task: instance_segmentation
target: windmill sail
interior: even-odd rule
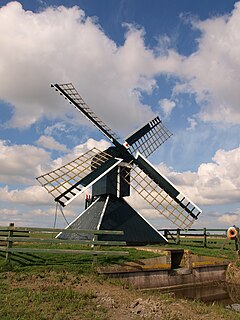
[[[125,138],[125,145],[128,147],[131,154],[135,155],[137,151],[144,155],[146,158],[149,156],[160,146],[168,139],[170,138],[172,134],[162,123],[159,117],[157,116],[146,124],[130,135]]]
[[[198,217],[198,216],[202,211],[191,201],[185,196],[162,174],[153,167],[139,152],[137,155],[136,162],[133,166],[131,172],[130,184],[136,192],[140,195],[160,214],[164,216],[173,223],[180,228],[190,228],[193,223]],[[126,176],[126,181],[129,181],[129,177]]]
[[[37,178],[40,183],[54,198],[58,202],[64,207],[93,184],[92,196],[98,199],[94,204],[85,210],[76,220],[79,228],[88,226],[91,230],[93,220],[96,228],[123,230],[127,244],[159,243],[167,241],[157,230],[146,221],[129,205],[125,202],[124,197],[130,196],[130,186],[148,202],[157,213],[166,218],[180,228],[190,228],[193,223],[202,211],[190,200],[185,196],[162,174],[154,168],[146,158],[152,154],[155,150],[171,137],[172,133],[164,126],[158,116],[128,136],[123,145],[119,141],[119,137],[101,120],[97,116],[84,101],[70,82],[66,84],[51,84],[54,88],[104,134],[114,145],[103,151],[94,148],[67,164]],[[100,207],[104,208],[99,212]]]
[[[75,88],[72,83],[67,83],[65,84],[51,84],[52,88],[53,87],[71,103],[79,111],[90,121],[111,141],[116,143],[120,139],[117,134],[110,129],[90,108],[85,102],[79,94]]]
[[[119,164],[123,160],[116,158],[112,157],[111,155],[96,148],[94,148],[72,161],[57,169],[38,177],[37,179],[42,186],[55,198],[55,201],[59,202],[63,206],[67,205],[93,184],[103,177],[106,174]]]

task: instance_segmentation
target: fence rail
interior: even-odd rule
[[[177,245],[184,244],[197,244],[206,248],[211,244],[219,245],[219,240],[222,240],[221,246],[225,246],[228,243],[234,244],[236,251],[239,251],[240,245],[240,239],[239,234],[233,242],[227,238],[227,233],[228,229],[218,228],[220,229],[214,228],[193,228],[188,230],[176,228],[170,229],[162,228],[164,229],[158,229],[158,231],[163,232],[166,239],[168,239],[169,243],[173,243]]]
[[[125,251],[101,250],[94,250],[95,246],[126,246],[126,241],[110,241],[98,240],[98,235],[124,235],[123,231],[109,230],[90,230],[68,229],[39,228],[33,227],[15,227],[12,222],[8,227],[0,227],[0,251],[5,252],[6,254],[5,259],[9,262],[13,253],[36,253],[71,254],[87,254],[96,256],[99,255],[126,255],[129,253]],[[30,244],[32,243],[33,245],[37,243],[42,244],[57,244],[80,245],[88,245],[90,248],[82,250],[76,249],[37,248],[31,247],[22,247],[22,245]],[[53,236],[62,232],[72,234],[84,235],[89,234],[93,236],[92,240],[87,239],[79,240],[69,240],[50,238],[51,234]],[[31,236],[35,233],[48,235],[48,238],[36,238]]]

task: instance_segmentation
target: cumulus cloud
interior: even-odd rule
[[[206,205],[210,205],[233,204],[239,202],[240,194],[240,179],[238,174],[240,159],[240,147],[229,151],[218,150],[212,160],[212,162],[201,164],[196,172],[175,172],[172,168],[168,168],[163,162],[155,167],[166,176],[184,193],[199,206]],[[45,189],[35,185],[22,189],[12,189],[7,186],[0,188],[0,202],[7,205],[1,209],[3,214],[7,214],[7,209],[10,205],[34,207],[38,210],[44,210],[41,206],[53,206],[54,202],[52,197],[47,193]],[[154,220],[159,219],[165,224],[165,219],[149,206],[146,201],[133,191],[127,200],[134,208],[146,217]],[[52,166],[57,167],[71,160],[95,146],[102,145],[102,149],[107,148],[109,144],[104,140],[97,142],[90,138],[86,143],[76,147],[71,155],[69,154],[62,158],[57,158]],[[240,210],[235,211],[237,212],[224,214],[215,216],[219,223],[224,223],[230,225],[236,222],[239,216]],[[69,216],[79,213],[83,207],[84,201],[84,194],[73,202],[69,210]]]
[[[106,150],[111,144],[104,140],[97,141],[93,139],[90,139],[82,144],[76,146],[65,155],[54,160],[51,160],[49,153],[48,153],[42,149],[29,145],[9,145],[4,141],[0,141],[0,172],[1,182],[8,184],[0,189],[0,200],[9,204],[14,203],[36,206],[43,205],[48,205],[54,201],[43,188],[37,185],[37,182],[33,185],[35,177],[61,166],[78,157],[96,146],[100,150]],[[32,185],[26,188],[17,188],[9,187],[12,183],[27,183]],[[80,199],[76,204],[82,203],[84,199]]]
[[[41,173],[41,164],[48,163],[50,160],[50,155],[44,150],[31,145],[9,145],[5,140],[0,140],[0,179],[2,183],[9,183],[7,184],[16,183],[31,183],[35,176]]]
[[[32,206],[49,205],[52,203],[52,199],[50,195],[42,188],[39,186],[31,186],[24,189],[16,189],[10,190],[8,186],[7,186],[0,188],[0,200],[9,204],[29,205]]]
[[[50,126],[47,126],[44,130],[44,134],[46,135],[50,135],[50,136],[55,134],[59,134],[60,133],[58,132],[63,133],[61,132],[68,133],[70,129],[66,127],[66,123],[62,122],[56,122],[56,123]]]
[[[76,146],[67,154],[63,157],[60,157],[56,159],[52,162],[52,168],[55,169],[62,166],[67,163],[71,161],[85,153],[95,147],[96,148],[102,151],[106,150],[109,146],[110,148],[110,143],[105,140],[101,139],[102,140],[97,141],[91,138],[84,143]]]
[[[176,103],[174,101],[167,99],[163,99],[159,101],[159,104],[162,109],[164,113],[165,117],[169,117],[172,111],[176,106]]]
[[[33,186],[23,189],[11,189],[7,187],[0,188],[0,202],[1,206],[0,211],[0,223],[6,224],[13,221],[19,225],[39,226],[52,227],[57,212],[57,225],[60,227],[66,226],[66,221],[69,223],[81,212],[84,207],[85,198],[84,194],[77,198],[74,203],[63,209],[64,218],[59,208],[56,213],[56,206],[52,197],[40,186]]]
[[[19,2],[11,2],[0,9],[0,30],[1,36],[0,43],[1,49],[0,56],[1,60],[0,77],[0,97],[14,106],[14,112],[9,125],[15,127],[26,127],[34,123],[43,116],[55,118],[63,117],[71,108],[48,86],[52,82],[67,82],[72,81],[86,100],[107,123],[115,128],[126,130],[130,127],[138,125],[152,117],[153,113],[148,105],[144,105],[141,101],[141,92],[151,93],[156,84],[154,77],[158,70],[169,68],[168,63],[162,58],[155,57],[154,53],[144,45],[144,32],[128,25],[124,44],[119,47],[105,35],[103,31],[94,19],[86,17],[83,11],[79,7],[66,8],[62,6],[55,8],[50,7],[38,13],[24,10]]]
[[[240,178],[239,174],[240,152],[240,147],[229,151],[218,150],[213,157],[212,162],[201,164],[196,172],[189,172],[177,173],[171,170],[166,174],[176,185],[180,187],[185,194],[199,205],[210,205],[236,203],[239,202],[240,196]]]
[[[68,150],[66,146],[60,143],[53,138],[54,137],[42,135],[36,142],[36,143],[44,148],[52,150],[56,150],[66,152]]]
[[[37,13],[24,10],[19,2],[11,2],[0,8],[0,99],[13,106],[13,116],[6,125],[21,128],[29,126],[43,117],[58,119],[59,122],[46,128],[38,143],[45,148],[67,152],[64,156],[51,161],[50,154],[44,149],[28,145],[10,145],[6,141],[0,140],[0,178],[2,183],[16,183],[31,184],[31,187],[22,190],[6,187],[0,189],[0,199],[5,203],[24,204],[24,197],[29,205],[47,205],[51,199],[44,190],[36,189],[32,182],[35,176],[56,168],[72,160],[95,146],[105,150],[110,144],[103,140],[97,142],[92,139],[70,150],[53,138],[54,134],[68,131],[67,121],[82,121],[80,117],[75,117],[74,110],[58,95],[49,86],[50,82],[73,82],[86,101],[101,118],[112,128],[128,133],[130,128],[140,125],[153,116],[153,112],[149,106],[143,103],[142,93],[151,94],[157,86],[157,76],[161,74],[173,77],[176,84],[170,98],[177,101],[178,95],[187,93],[194,96],[200,107],[199,117],[193,116],[188,118],[190,131],[195,128],[198,120],[217,122],[240,123],[240,92],[238,88],[240,71],[240,35],[239,31],[240,2],[236,3],[233,12],[228,15],[215,17],[204,21],[192,21],[192,26],[200,31],[197,50],[188,57],[182,56],[172,49],[168,38],[159,38],[158,47],[151,50],[144,43],[144,30],[136,28],[131,25],[125,25],[125,42],[120,46],[110,40],[95,20],[85,16],[84,12],[78,7],[69,8],[61,7],[47,8]],[[239,163],[239,147],[230,151],[218,150],[210,163],[201,164],[196,172],[176,172],[162,164],[158,166],[168,178],[183,190],[190,199],[201,205],[225,204],[239,201],[240,184],[238,171]],[[166,116],[170,116],[173,109],[179,107],[171,100],[166,98],[159,101]],[[147,210],[145,203],[135,201],[137,208],[152,217],[154,212]],[[221,219],[235,219],[233,214],[227,214]]]
[[[223,213],[217,211],[213,213],[209,212],[209,208],[213,207],[217,205],[231,205],[239,203],[240,195],[240,179],[239,174],[240,152],[240,147],[229,151],[218,150],[212,159],[212,162],[201,164],[195,172],[188,171],[182,172],[176,172],[171,168],[168,167],[163,163],[156,165],[156,168],[167,177],[170,181],[174,183],[177,188],[200,207],[205,206],[203,212],[199,218],[198,227],[203,227],[207,225],[214,227],[228,226],[235,224],[239,221],[240,209],[236,209],[235,211]],[[148,205],[144,199],[134,192],[132,192],[131,196],[127,201],[138,211],[144,216],[152,221],[157,225],[163,227],[169,227],[172,225],[167,222],[165,218]],[[208,220],[212,217],[213,217],[212,222]],[[207,205],[208,209],[206,210]]]
[[[240,213],[240,209],[238,209],[234,212],[230,213],[226,213],[222,215],[219,218],[218,216],[218,221],[222,223],[224,223],[230,226],[232,226],[236,224],[237,226],[239,225]]]
[[[4,183],[8,185],[19,183],[32,185],[35,178],[36,177],[46,172],[57,168],[78,157],[94,147],[103,150],[107,149],[111,144],[104,140],[97,141],[93,139],[89,139],[84,143],[76,146],[71,150],[67,150],[65,146],[57,143],[55,140],[48,137],[51,139],[39,139],[39,142],[45,147],[57,150],[68,151],[65,155],[54,160],[52,160],[49,153],[43,149],[30,145],[22,145],[10,144],[6,141],[0,139],[0,177],[1,183]]]
[[[0,223],[4,225],[8,224],[14,220],[15,226],[28,226],[32,227],[39,226],[50,228],[54,226],[55,217],[56,213],[56,210],[54,206],[42,209],[39,208],[35,209],[30,209],[26,207],[19,209],[14,208],[10,209],[0,209]],[[75,213],[70,209],[64,209],[64,219],[59,211],[57,214],[57,219],[55,227],[63,228],[67,224],[65,220],[70,221],[75,217]]]
[[[3,208],[5,209],[0,209],[0,215],[4,215],[7,216],[12,215],[10,216],[15,215],[16,215],[20,212],[16,209],[15,209]]]
[[[175,93],[189,93],[194,95],[201,108],[199,116],[201,120],[215,122],[240,123],[240,110],[239,106],[240,96],[240,92],[238,86],[240,79],[240,60],[239,56],[240,46],[240,35],[238,31],[240,27],[240,2],[237,2],[234,9],[231,14],[222,16],[215,17],[202,21],[192,21],[192,26],[200,31],[201,35],[198,40],[198,50],[184,59],[176,72],[182,81],[175,86]]]
[[[239,19],[240,11],[240,2],[236,3],[234,9],[231,14],[212,18],[202,21],[192,21],[192,25],[201,32],[198,42],[198,48],[190,57],[182,56],[170,47],[169,41],[160,41],[152,51],[144,43],[144,30],[135,28],[131,25],[126,25],[125,40],[122,46],[117,46],[115,42],[110,40],[95,20],[85,16],[85,12],[78,7],[66,8],[62,6],[53,8],[49,7],[38,13],[24,10],[19,2],[11,2],[0,8],[0,44],[1,48],[0,57],[1,61],[0,76],[0,98],[13,106],[13,116],[8,125],[14,127],[26,127],[36,122],[43,116],[50,118],[65,118],[65,121],[76,121],[77,117],[69,117],[70,108],[49,86],[50,82],[73,82],[84,98],[99,116],[108,124],[115,129],[128,133],[130,128],[137,127],[153,116],[153,112],[149,106],[143,103],[141,97],[143,93],[151,94],[157,83],[156,77],[161,74],[173,76],[177,83],[172,94],[177,95],[183,93],[194,95],[200,107],[200,119],[206,121],[236,123],[240,122],[239,102],[240,98],[240,92],[238,88],[240,69],[239,53],[240,49]],[[167,99],[163,103],[163,108],[167,116],[176,105]]]
[[[197,125],[197,123],[196,119],[190,117],[186,120],[188,120],[189,125],[190,126],[186,129],[190,131],[195,129]]]

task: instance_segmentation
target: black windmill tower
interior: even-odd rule
[[[127,137],[122,145],[119,137],[104,123],[95,114],[84,101],[71,83],[66,84],[51,84],[54,88],[101,131],[111,142],[113,146],[104,151],[94,148],[74,160],[55,170],[37,178],[41,185],[54,197],[55,201],[63,207],[67,205],[92,185],[92,202],[67,228],[77,229],[120,230],[124,231],[124,240],[130,245],[153,244],[167,241],[147,220],[128,204],[124,198],[130,195],[130,187],[147,201],[156,212],[170,220],[179,228],[189,228],[198,217],[201,211],[195,204],[184,195],[146,159],[150,155],[173,134],[163,124],[158,116]],[[79,234],[71,234],[62,232],[58,237],[64,239],[79,239]],[[100,235],[98,240],[112,240],[112,235]],[[93,236],[88,234],[88,238]],[[117,240],[115,235],[113,240]]]

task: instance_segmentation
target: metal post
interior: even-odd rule
[[[12,248],[13,242],[8,240],[10,239],[9,238],[13,236],[13,233],[14,223],[10,223],[9,226],[7,245],[6,247],[7,249]],[[12,253],[7,251],[6,254],[6,262],[10,262],[11,255]]]

